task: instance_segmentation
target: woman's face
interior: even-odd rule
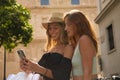
[[[71,21],[70,22],[66,16],[65,21],[65,29],[67,32],[68,37],[73,37],[75,35],[76,29],[75,31],[75,26]]]
[[[59,40],[60,38],[61,31],[61,27],[60,24],[56,23],[51,23],[50,25],[49,23],[48,32],[50,36],[53,40]]]

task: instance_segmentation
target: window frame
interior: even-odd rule
[[[113,24],[111,24],[106,28],[106,32],[107,32],[107,42],[108,42],[108,54],[112,53],[117,50],[115,49],[115,36],[114,36],[114,29],[113,29]],[[111,28],[111,31],[110,31],[110,28]],[[111,40],[111,38],[113,39]],[[113,45],[113,47],[111,45]],[[112,37],[111,37],[112,34]],[[113,44],[110,44],[113,43]],[[112,42],[111,42],[112,41]]]
[[[40,5],[42,6],[46,6],[50,4],[50,0],[40,0]]]
[[[80,4],[80,0],[71,0],[71,5],[79,5]]]

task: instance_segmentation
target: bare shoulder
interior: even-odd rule
[[[80,37],[79,42],[81,54],[85,55],[89,54],[87,55],[91,54],[95,54],[96,52],[95,48],[92,41],[89,36],[85,35],[84,35]]]
[[[65,50],[69,50],[73,49],[73,46],[68,44],[68,45],[65,46]]]
[[[79,40],[79,44],[82,46],[84,46],[88,47],[93,46],[93,43],[89,36],[85,35],[84,35],[82,36],[81,36]]]
[[[66,45],[64,51],[64,57],[66,57],[72,59],[73,54],[73,50],[74,51],[72,46],[70,45]]]
[[[88,41],[86,42],[91,41],[89,37],[86,35],[82,35],[84,36],[81,36],[79,41],[81,42],[85,42]]]

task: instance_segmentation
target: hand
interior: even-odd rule
[[[31,61],[26,58],[25,59],[20,61],[20,66],[22,70],[26,71],[37,72],[40,66],[36,63]]]
[[[28,70],[24,67],[25,65],[25,60],[21,59],[20,60],[20,68],[27,74],[31,73],[32,72]]]

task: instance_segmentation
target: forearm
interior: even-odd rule
[[[43,75],[44,76],[46,76],[52,79],[53,79],[52,71],[51,70],[40,66],[37,70],[36,68],[36,72]]]

